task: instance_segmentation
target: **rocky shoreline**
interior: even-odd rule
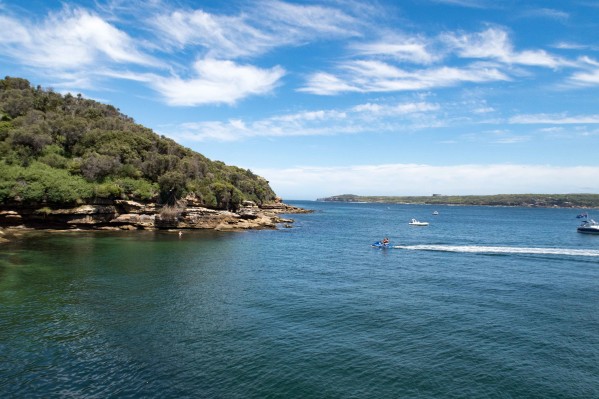
[[[174,206],[163,207],[153,203],[144,203],[128,200],[115,200],[69,207],[6,205],[0,206],[0,243],[11,232],[30,229],[41,230],[117,230],[208,229],[221,231],[228,230],[273,229],[280,227],[292,227],[293,219],[284,218],[279,215],[286,214],[310,213],[311,211],[279,202],[259,206],[251,201],[245,201],[237,211],[216,210],[199,206],[199,201],[193,197],[187,197]]]

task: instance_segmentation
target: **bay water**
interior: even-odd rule
[[[599,398],[599,236],[576,233],[578,209],[437,206],[310,202],[289,202],[316,212],[289,216],[295,219],[294,228],[268,231],[222,232],[184,231],[181,237],[175,232],[32,232],[0,247],[0,398],[563,398]],[[378,249],[370,246],[387,235],[396,249]],[[408,226],[411,217],[430,222],[429,227]]]

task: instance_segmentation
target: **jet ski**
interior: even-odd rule
[[[378,242],[374,242],[371,246],[375,248],[392,248],[391,244],[389,243],[384,243],[381,241],[376,241]]]

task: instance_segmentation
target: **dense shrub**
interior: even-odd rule
[[[122,166],[120,162],[115,156],[104,155],[98,154],[94,152],[85,156],[82,161],[80,167],[82,175],[89,181],[101,181],[106,177],[112,174]]]
[[[0,200],[4,202],[12,200],[37,203],[43,202],[60,203],[74,203],[80,200],[90,199],[93,195],[93,185],[87,182],[83,178],[71,175],[68,171],[54,168],[40,162],[34,162],[30,166],[10,165],[0,162]]]
[[[39,87],[33,88],[26,79],[6,77],[0,83],[0,201],[45,202],[72,202],[89,200],[94,197],[109,198],[133,198],[143,200],[158,200],[166,204],[174,204],[189,192],[194,192],[206,207],[236,209],[245,198],[260,203],[273,201],[275,196],[267,181],[249,171],[209,159],[136,123],[113,106],[69,94],[63,95]]]

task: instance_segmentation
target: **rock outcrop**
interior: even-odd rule
[[[240,208],[235,211],[215,210],[199,206],[199,202],[196,198],[188,197],[172,207],[163,207],[153,203],[146,204],[128,200],[114,200],[109,203],[95,204],[88,204],[72,207],[5,205],[0,206],[0,226],[9,227],[21,227],[43,229],[90,229],[105,230],[202,229],[225,230],[261,229],[274,229],[279,226],[290,227],[293,220],[280,217],[281,214],[306,213],[311,211],[285,204],[280,202],[258,206],[251,201],[245,201]]]

